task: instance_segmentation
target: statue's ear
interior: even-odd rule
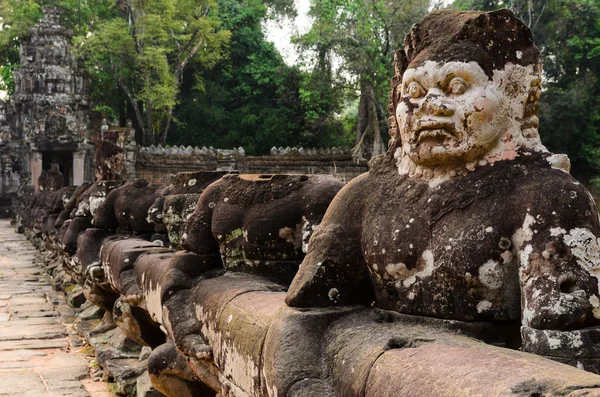
[[[406,54],[406,52],[402,49],[400,49],[394,52],[394,62],[395,76],[399,77],[400,81],[402,80],[402,77],[408,65],[408,60]]]
[[[401,142],[395,114],[401,92],[402,81],[403,75],[407,68],[408,64],[408,59],[405,50],[399,49],[394,54],[394,66],[395,72],[390,82],[391,88],[391,92],[387,95],[390,102],[388,106],[388,112],[391,114],[388,120],[390,127],[389,133],[391,138],[388,144],[388,150],[393,152],[395,149]]]
[[[420,50],[422,44],[420,39],[420,35],[419,31],[420,27],[420,23],[415,23],[411,28],[410,32],[405,36],[404,41],[404,58],[407,59],[407,58],[414,59],[416,55]]]

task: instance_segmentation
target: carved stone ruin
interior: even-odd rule
[[[57,163],[65,177],[66,184],[77,185],[92,179],[92,147],[87,142],[87,130],[89,106],[87,78],[71,51],[70,44],[72,32],[63,25],[58,7],[44,7],[44,16],[35,26],[30,29],[29,36],[22,41],[20,53],[20,66],[14,70],[15,92],[11,95],[9,104],[15,139],[23,149],[27,158],[25,167],[31,176],[31,184],[37,187],[37,182],[42,171],[47,170],[50,163]]]
[[[123,391],[135,386],[135,378],[147,370],[154,387],[167,396],[391,397],[396,396],[600,396],[600,353],[598,347],[600,312],[600,225],[595,204],[588,191],[569,175],[567,156],[549,154],[537,135],[537,104],[541,91],[541,59],[528,28],[509,11],[467,12],[444,10],[431,13],[414,26],[396,55],[390,107],[391,139],[388,152],[373,163],[371,170],[344,185],[331,175],[254,175],[220,172],[181,173],[167,183],[103,181],[78,188],[43,191],[32,195],[21,215],[30,234],[46,252],[60,252],[61,277],[79,283],[86,297],[105,313],[90,333],[100,364]],[[151,349],[149,356],[134,349],[136,343]],[[117,366],[128,366],[126,373],[114,373]]]

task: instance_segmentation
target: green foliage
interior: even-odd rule
[[[243,146],[248,154],[266,154],[272,146],[317,146],[325,142],[337,143],[335,139],[330,139],[328,134],[337,136],[340,131],[326,131],[317,137],[308,130],[305,124],[305,110],[303,104],[301,87],[307,75],[301,72],[297,68],[286,65],[272,43],[265,41],[260,22],[267,16],[267,8],[262,2],[255,0],[221,0],[219,4],[223,29],[231,31],[228,56],[220,60],[213,69],[197,62],[184,76],[183,89],[180,96],[180,104],[175,112],[176,121],[169,134],[169,143],[176,144],[222,147],[227,148]],[[193,81],[197,75],[203,76],[200,81]]]
[[[61,16],[65,22],[66,26],[72,30],[76,36],[85,36],[96,21],[105,18],[115,13],[115,0],[0,0],[0,16],[2,27],[0,31],[0,66],[13,65],[19,65],[19,47],[21,39],[29,35],[29,30],[42,16],[43,7],[50,5],[58,7],[61,11]]]
[[[368,87],[372,87],[376,98],[372,98],[384,131],[387,131],[387,96],[389,89],[389,80],[393,74],[393,52],[400,47],[405,34],[427,11],[429,1],[421,0],[316,0],[311,3],[310,15],[315,19],[310,31],[303,35],[295,38],[295,42],[303,55],[304,66],[311,69],[311,74],[302,82],[301,95],[306,112],[306,123],[313,126],[313,131],[328,123],[336,122],[341,124],[346,140],[356,136],[356,131],[347,130],[351,127],[356,128],[357,123],[348,123],[347,117],[363,117],[367,115],[356,112],[344,112],[344,108],[350,104],[357,107],[357,92]],[[336,68],[332,67],[333,63],[340,64]]]
[[[95,106],[92,110],[95,112],[101,113],[103,116],[103,118],[107,118],[109,120],[113,120],[118,118],[118,115],[112,107],[105,105],[101,105],[99,106]]]
[[[98,23],[90,34],[79,38],[78,48],[92,74],[96,74],[101,71],[116,83],[129,104],[138,127],[143,130],[145,136],[144,143],[164,143],[178,95],[183,72],[191,61],[200,62],[207,68],[214,66],[218,61],[229,38],[229,32],[219,28],[217,5],[211,0],[158,0],[151,2],[139,0],[125,1],[125,10],[116,16]]]
[[[0,15],[2,26],[0,33],[0,66],[6,67],[6,65],[15,65],[19,63],[19,50],[20,38],[28,35],[29,29],[42,15],[40,4],[33,0],[0,0]]]
[[[0,90],[5,91],[10,95],[14,92],[14,78],[13,73],[14,65],[10,65],[0,66]]]

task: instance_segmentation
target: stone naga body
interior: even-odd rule
[[[306,257],[288,293],[286,301],[292,307],[368,304],[402,313],[457,320],[503,322],[520,328],[524,350],[551,356],[563,361],[597,371],[598,354],[593,347],[600,320],[599,280],[600,274],[600,227],[595,202],[587,190],[568,174],[568,158],[549,153],[539,140],[537,111],[541,88],[541,67],[539,51],[533,44],[530,30],[507,9],[486,13],[433,12],[413,28],[405,40],[405,48],[396,53],[390,106],[391,138],[388,153],[375,161],[370,172],[351,181],[337,196],[311,240]]]

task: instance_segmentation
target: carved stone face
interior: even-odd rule
[[[476,160],[482,157],[496,146],[499,140],[506,132],[515,127],[515,116],[522,116],[529,80],[520,73],[512,73],[513,66],[507,66],[505,70],[496,72],[491,80],[476,62],[454,62],[442,63],[427,61],[423,66],[407,69],[403,76],[401,93],[402,97],[396,110],[396,114],[405,152],[417,165],[432,166],[448,164],[462,164]]]

